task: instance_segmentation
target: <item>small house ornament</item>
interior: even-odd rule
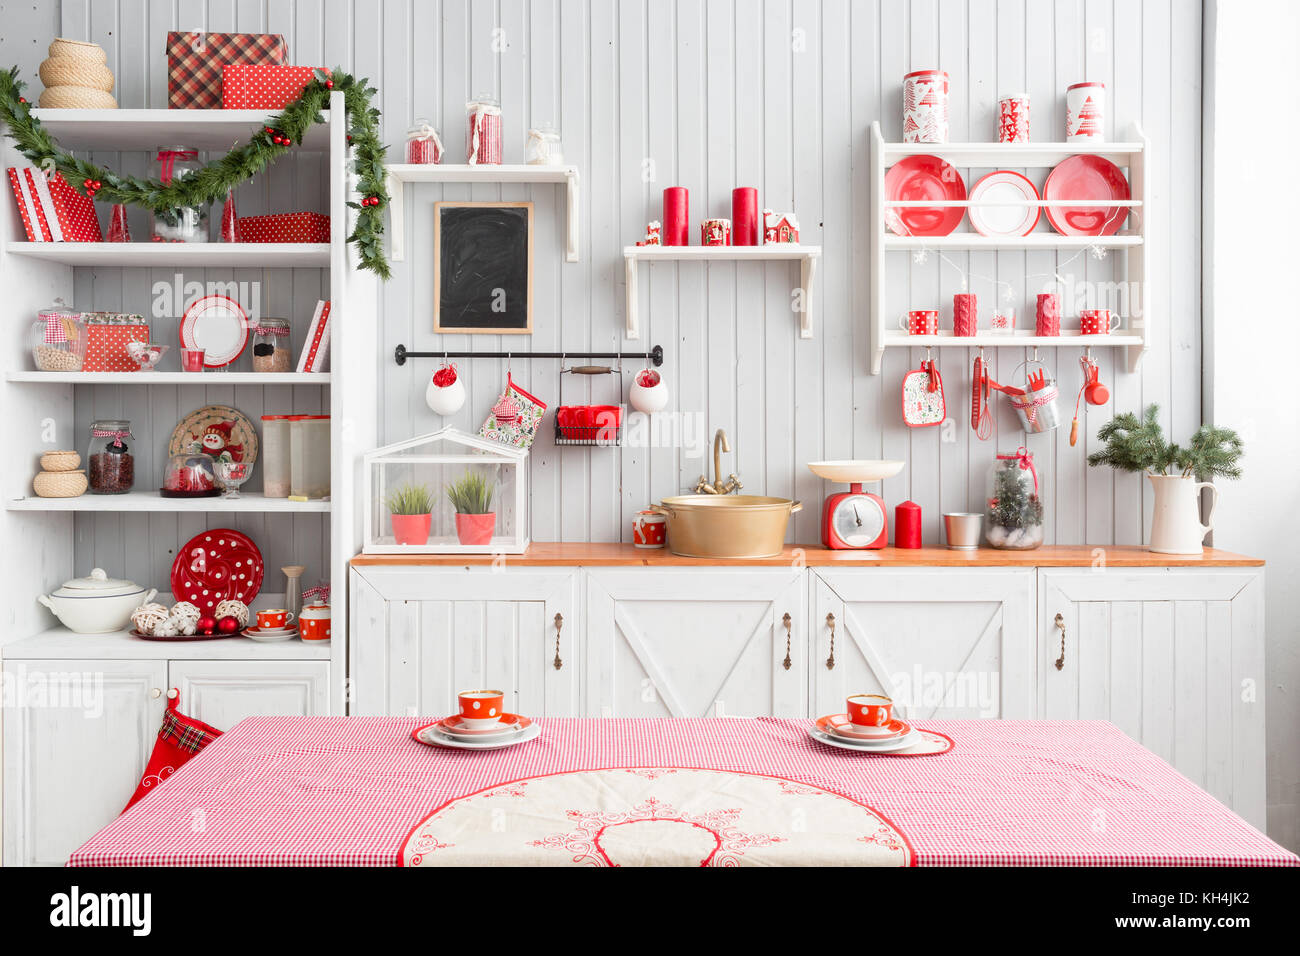
[[[661,222],[657,220],[649,222],[646,229],[645,238],[636,243],[637,246],[648,246],[652,245],[657,246],[662,244],[662,229]]]
[[[787,213],[778,217],[771,209],[763,209],[764,239],[764,244],[798,244],[800,240],[798,221],[793,213]]]

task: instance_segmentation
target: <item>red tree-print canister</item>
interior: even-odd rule
[[[999,119],[998,142],[1003,143],[1029,142],[1030,99],[1028,94],[1016,94],[1003,97],[999,102]]]
[[[666,246],[689,246],[689,194],[686,187],[675,186],[664,189],[663,197],[662,244]]]

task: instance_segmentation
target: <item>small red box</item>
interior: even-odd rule
[[[82,370],[89,372],[137,372],[141,367],[129,357],[125,345],[130,341],[150,342],[150,329],[148,323],[127,324],[107,323],[100,314],[86,314],[87,328],[87,349]]]
[[[298,98],[302,91],[314,78],[316,68],[304,66],[255,64],[227,64],[222,67],[221,100],[223,109],[243,109],[276,110],[282,109]]]
[[[330,239],[330,216],[321,214],[304,212],[239,218],[235,222],[239,242],[270,243],[328,243]]]

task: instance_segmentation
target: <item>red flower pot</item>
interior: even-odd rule
[[[495,528],[495,513],[477,514],[465,514],[457,513],[455,516],[457,533],[460,544],[468,546],[480,546],[490,544]]]
[[[432,514],[407,515],[391,514],[391,520],[395,540],[398,545],[411,545],[422,546],[427,544],[431,529]]]

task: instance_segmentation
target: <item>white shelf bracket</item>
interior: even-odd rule
[[[630,256],[625,259],[626,313],[626,339],[635,340],[639,339],[639,305],[638,278],[639,262],[635,257]]]
[[[567,170],[566,174],[567,192],[567,211],[566,215],[567,237],[566,262],[579,262],[579,213],[580,205],[579,182],[579,173],[576,166]]]
[[[800,317],[800,337],[804,339],[813,339],[814,312],[813,307],[815,284],[819,256],[811,254],[803,257],[801,261],[801,285],[802,311]]]
[[[404,188],[402,180],[390,172],[387,176],[387,190],[389,197],[389,219],[390,261],[404,261]]]

